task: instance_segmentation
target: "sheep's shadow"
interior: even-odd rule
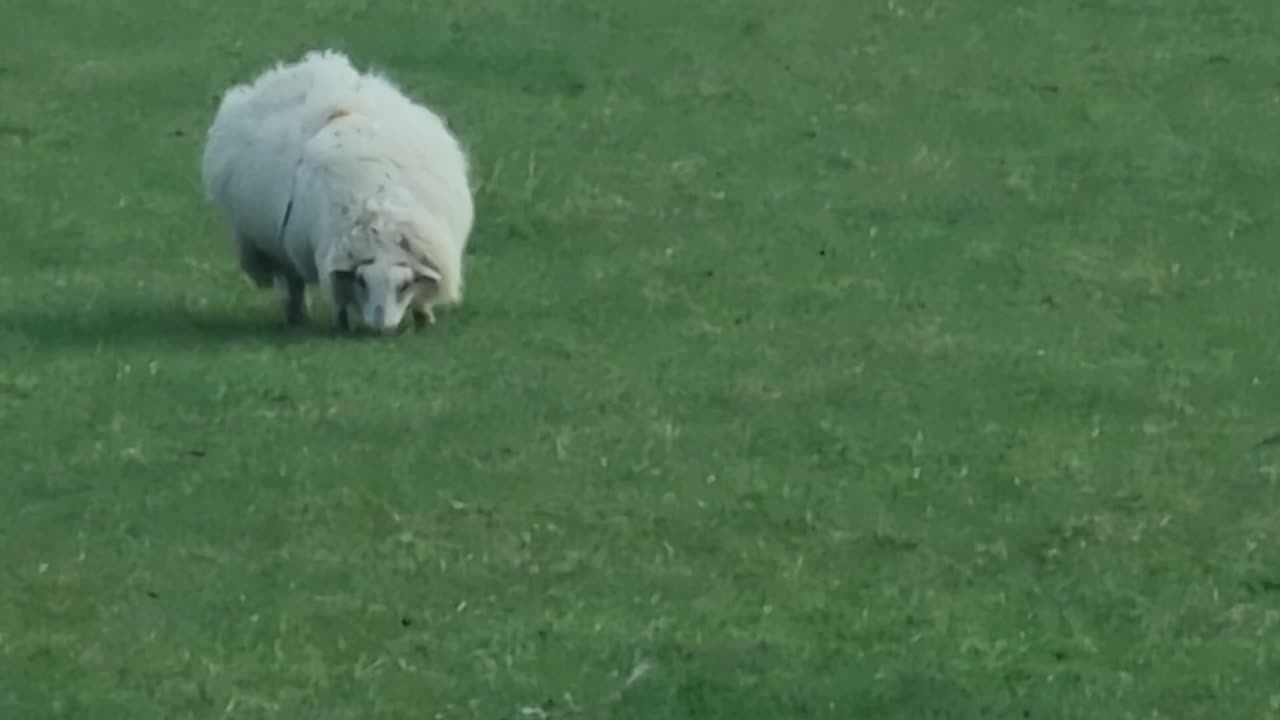
[[[112,347],[129,348],[195,348],[232,345],[285,345],[318,340],[335,336],[331,329],[314,317],[303,325],[288,327],[281,317],[261,312],[225,309],[190,308],[177,304],[153,304],[99,305],[73,313],[31,310],[8,311],[0,315],[0,344],[42,350],[80,350]]]

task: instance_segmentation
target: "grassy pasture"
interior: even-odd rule
[[[1280,718],[1280,445],[1262,442],[1280,432],[1280,256],[1274,182],[1280,170],[1280,4],[1262,0],[803,1],[466,0],[263,4],[240,0],[8,0],[0,6],[0,549],[0,719],[380,718],[903,719]],[[308,328],[285,332],[273,296],[253,290],[234,267],[225,229],[197,185],[200,147],[220,92],[274,62],[323,45],[345,49],[447,116],[474,156],[478,209],[463,306],[426,333],[383,341],[329,337],[321,310]]]

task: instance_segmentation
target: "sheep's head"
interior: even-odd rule
[[[399,330],[410,308],[417,302],[434,294],[441,278],[439,272],[421,257],[398,248],[384,248],[365,256],[348,255],[332,271],[333,285],[338,301],[355,305],[359,310],[363,323],[376,332],[388,334]]]

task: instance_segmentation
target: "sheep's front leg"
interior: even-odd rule
[[[411,311],[414,322],[415,330],[421,330],[428,325],[434,325],[436,322],[436,318],[430,304],[426,303],[415,304]]]
[[[305,323],[307,315],[305,296],[305,281],[295,275],[285,275],[282,279],[282,302],[286,324],[290,326],[296,326]]]
[[[345,303],[335,303],[333,310],[332,317],[335,331],[344,334],[349,332],[350,326],[348,308]]]
[[[350,331],[349,308],[354,299],[352,286],[353,282],[353,274],[349,272],[342,272],[334,271],[327,274],[327,281],[322,280],[322,284],[330,301],[332,324],[336,334],[345,334]]]

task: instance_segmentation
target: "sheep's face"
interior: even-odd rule
[[[347,270],[334,271],[335,279],[347,286],[345,294],[359,310],[363,323],[371,329],[382,334],[391,334],[399,329],[409,309],[420,299],[430,295],[435,290],[439,277],[434,271],[412,260],[384,257],[377,257]]]

